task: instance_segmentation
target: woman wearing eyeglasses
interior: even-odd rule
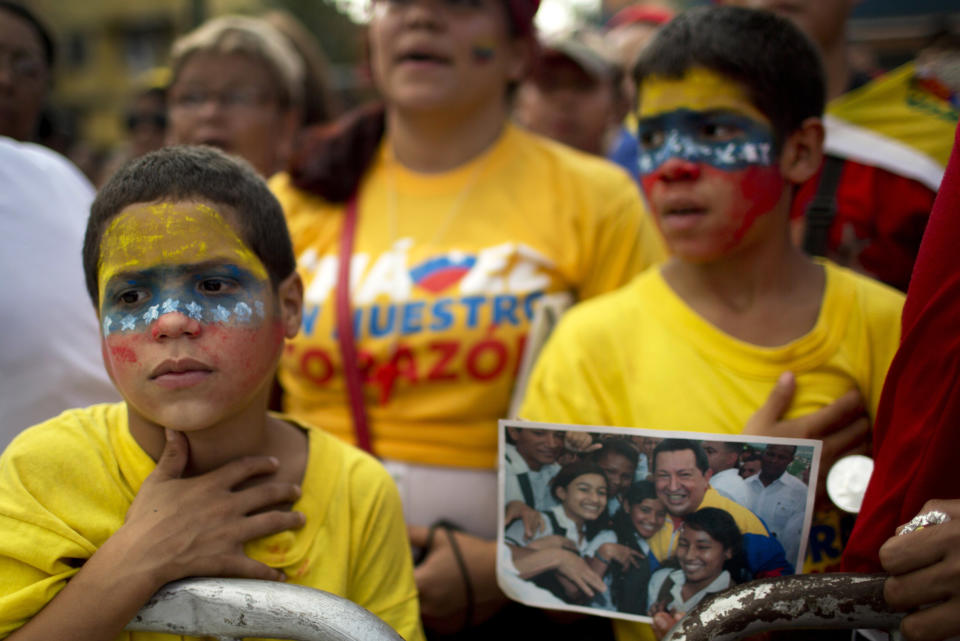
[[[172,80],[168,95],[169,128],[166,141],[171,144],[207,144],[244,158],[265,178],[283,168],[300,124],[300,106],[302,102],[303,62],[284,35],[264,20],[249,17],[225,16],[210,21],[174,42],[172,53]]]

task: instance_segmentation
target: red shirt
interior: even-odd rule
[[[901,345],[886,378],[874,430],[875,446],[875,469],[843,558],[844,570],[870,572],[881,570],[877,551],[896,529],[917,514],[928,499],[960,499],[960,481],[956,475],[957,457],[960,450],[960,248],[960,134],[958,130],[952,154],[919,251],[903,312]]]
[[[919,246],[936,193],[920,182],[871,166],[847,159],[844,164],[836,194],[837,209],[829,234],[827,256],[840,264],[856,269],[903,291],[907,289]],[[820,183],[820,172],[800,187],[794,200],[791,217],[801,220]]]

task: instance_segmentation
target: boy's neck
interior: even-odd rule
[[[282,420],[269,416],[266,411],[267,401],[259,395],[257,399],[236,415],[203,429],[184,432],[189,444],[189,459],[183,476],[198,476],[218,468],[231,461],[247,456],[275,456],[280,462],[280,474],[300,483],[306,460],[307,446],[305,436],[298,428]],[[135,440],[153,460],[157,460],[163,450],[165,442],[164,428],[143,420],[128,406],[130,432]]]
[[[806,334],[813,328],[819,315],[825,283],[824,271],[794,246],[785,230],[781,238],[765,240],[740,249],[722,258],[706,263],[691,263],[673,257],[662,268],[662,275],[670,287],[693,311],[726,334],[755,345],[769,347],[781,346]]]
[[[387,127],[393,154],[402,165],[411,170],[423,173],[438,173],[452,170],[469,162],[490,148],[499,136],[507,120],[507,108],[503,100],[499,98],[487,104],[481,105],[467,113],[454,112],[449,114],[406,110],[392,108],[387,110]]]

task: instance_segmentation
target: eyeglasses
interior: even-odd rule
[[[0,68],[7,67],[11,70],[13,76],[19,80],[27,80],[31,81],[39,79],[43,74],[46,67],[45,62],[37,56],[25,51],[14,49],[13,50],[0,47]]]
[[[264,106],[276,100],[272,93],[253,87],[236,87],[217,92],[199,88],[192,88],[179,92],[173,91],[171,97],[171,105],[176,108],[190,110],[198,109],[212,100],[216,101],[219,106],[225,109],[248,109]]]

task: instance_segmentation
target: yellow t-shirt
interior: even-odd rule
[[[899,344],[901,312],[904,296],[895,290],[826,261],[826,287],[817,323],[809,333],[781,347],[759,347],[730,337],[697,315],[666,283],[658,268],[648,270],[623,289],[575,307],[561,320],[534,369],[520,417],[531,420],[737,434],[766,399],[780,374],[789,370],[796,374],[797,392],[786,418],[801,416],[824,407],[854,387],[862,392],[870,418],[875,415],[886,371]]]
[[[21,433],[0,457],[0,639],[15,631],[58,594],[83,561],[88,558],[123,524],[126,513],[141,484],[156,465],[129,434],[125,403],[72,410]],[[293,507],[306,515],[305,527],[249,542],[245,549],[250,557],[284,571],[291,583],[309,586],[348,598],[378,615],[409,641],[423,639],[411,561],[398,493],[388,474],[374,459],[315,428],[305,428],[309,436],[309,456],[300,498]],[[181,638],[149,633],[123,633],[118,639],[140,641]]]
[[[362,184],[351,272],[351,292],[354,326],[375,450],[380,456],[417,463],[487,468],[496,464],[496,421],[506,413],[534,304],[543,295],[567,291],[582,299],[614,289],[665,255],[659,234],[645,210],[635,183],[617,166],[561,146],[509,125],[490,149],[464,166],[442,174],[420,174],[407,170],[388,155],[384,144]],[[288,344],[280,369],[285,411],[348,440],[354,439],[335,334],[335,288],[343,208],[293,188],[285,174],[271,180],[271,187],[284,207],[305,287],[304,321],[299,335]]]
[[[786,415],[790,419],[824,407],[854,387],[862,392],[871,420],[875,417],[885,375],[900,340],[900,317],[904,296],[898,291],[825,261],[826,285],[818,321],[810,332],[784,346],[771,348],[754,346],[725,334],[696,314],[665,282],[658,267],[647,271],[626,287],[573,308],[559,323],[535,366],[520,414],[526,420],[736,434],[766,399],[781,373],[792,370],[797,378],[796,395]],[[617,640],[654,639],[648,625],[615,621]],[[806,571],[817,570],[810,565],[809,549]]]

